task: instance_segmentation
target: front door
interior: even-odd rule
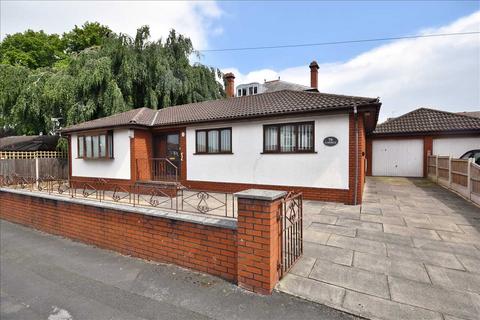
[[[180,177],[181,161],[180,136],[178,132],[172,132],[168,133],[162,133],[154,137],[154,151],[153,149],[154,158],[152,168],[154,180],[160,181],[165,180],[176,180]]]

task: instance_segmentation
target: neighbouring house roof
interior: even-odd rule
[[[284,90],[305,91],[319,91],[315,88],[298,84],[285,81],[281,80],[273,80],[271,81],[267,81],[263,83],[264,89],[265,87],[265,92],[272,92]]]
[[[396,118],[387,121],[378,125],[372,134],[377,135],[392,135],[413,134],[436,133],[453,133],[470,132],[472,131],[480,133],[480,118],[476,118],[471,116],[426,108],[419,108]]]
[[[458,112],[457,114],[469,116],[477,118],[480,118],[480,111],[473,111],[471,112]]]
[[[124,126],[164,127],[174,125],[189,124],[215,121],[240,119],[323,111],[350,110],[355,106],[359,107],[372,108],[375,124],[377,119],[379,109],[381,104],[378,98],[359,97],[303,91],[282,90],[273,92],[232,98],[221,99],[175,106],[157,110],[146,108],[135,109],[119,114],[82,123],[68,127],[61,131],[65,133],[102,128]]]
[[[55,136],[42,135],[40,136],[11,136],[0,138],[0,151],[55,151],[59,137]]]

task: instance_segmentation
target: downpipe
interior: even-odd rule
[[[354,106],[353,109],[354,115],[355,135],[355,175],[354,196],[354,205],[357,205],[358,199],[358,178],[359,173],[358,160],[358,140],[359,136],[358,129],[358,117],[357,106]]]

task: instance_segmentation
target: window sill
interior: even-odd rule
[[[268,155],[269,154],[279,155],[280,154],[316,154],[319,152],[313,151],[308,151],[302,152],[295,151],[291,152],[261,152],[260,154]]]
[[[88,160],[86,161],[95,160],[101,160],[103,161],[114,160],[113,156],[112,158],[81,158],[78,157],[74,159],[83,160]]]
[[[217,153],[193,153],[193,155],[233,155],[233,152],[219,152]]]

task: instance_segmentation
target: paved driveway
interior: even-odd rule
[[[454,194],[424,179],[390,178],[369,178],[366,185],[364,203],[361,207],[317,202],[306,202],[304,208],[305,225],[304,238],[304,256],[278,286],[279,290],[370,318],[387,319],[480,319],[480,209]]]

